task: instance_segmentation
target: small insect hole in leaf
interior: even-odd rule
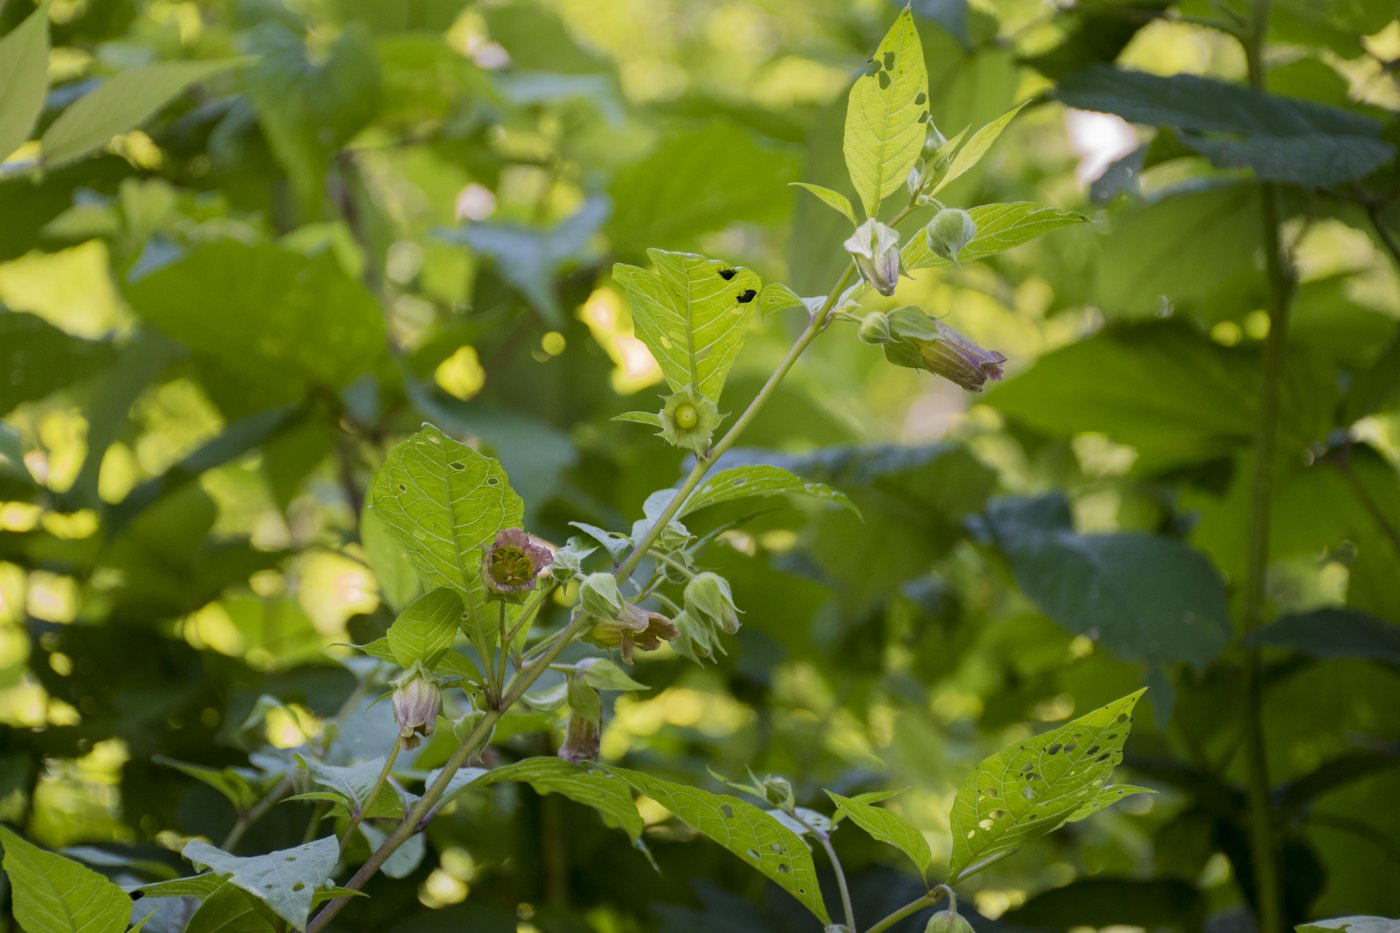
[[[919,92],[916,96],[914,100],[915,104],[922,106],[927,100],[927,95],[923,92]]]
[[[729,268],[719,269],[717,274],[723,279],[727,281],[732,279],[737,273],[736,269]]]
[[[885,69],[893,69],[896,61],[896,56],[894,52],[886,52],[883,58],[883,65]]]
[[[888,72],[882,71],[878,73],[878,77],[881,89],[888,89],[892,82]]]
[[[753,849],[746,850],[746,855],[755,860],[759,860],[760,856],[759,852]]]
[[[929,122],[930,118],[928,111],[923,111],[918,118],[917,122],[921,124],[925,124]]]
[[[757,293],[754,289],[747,289],[736,297],[739,303],[749,303],[754,299]]]
[[[1046,750],[1047,754],[1054,755],[1058,753],[1062,749],[1062,745],[1058,743],[1049,746]]]
[[[720,807],[722,813],[725,818],[730,819],[734,818],[734,813],[731,806],[727,804],[725,804]]]
[[[292,886],[291,890],[294,892],[299,892],[305,888],[305,884],[301,882],[297,882]]]
[[[449,466],[455,470],[464,470],[465,468],[464,464],[455,461],[450,463],[449,462]]]
[[[488,477],[486,480],[486,484],[489,486],[495,486],[499,485],[499,479],[495,477]]]
[[[866,76],[873,76],[881,71],[881,65],[872,59],[868,63],[865,72]]]
[[[407,487],[403,484],[398,484],[398,490],[401,492],[407,492]]]
[[[777,867],[777,872],[780,874],[785,874],[789,873],[789,867],[784,864],[779,864]]]

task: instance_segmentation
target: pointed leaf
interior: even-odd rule
[[[689,497],[676,517],[681,518],[701,509],[726,502],[752,497],[767,497],[791,493],[799,493],[834,502],[859,515],[859,511],[845,494],[821,483],[806,481],[785,469],[770,465],[750,465],[727,469],[712,475]]]
[[[131,910],[130,898],[122,889],[96,872],[68,859],[38,848],[0,825],[0,844],[4,848],[3,868],[10,881],[14,916],[22,929],[47,933],[119,933],[127,928]]]
[[[481,624],[485,595],[480,573],[485,549],[501,529],[522,525],[523,503],[511,488],[500,463],[452,439],[430,424],[418,432],[393,448],[375,480],[372,507],[390,531],[404,546],[425,587],[450,587],[465,595],[465,607],[476,624]]]
[[[849,220],[853,227],[859,225],[859,221],[848,198],[839,192],[818,185],[802,182],[793,182],[793,186],[799,187],[811,193],[828,206],[836,210]]]
[[[232,767],[219,769],[179,761],[159,755],[152,756],[152,761],[175,769],[210,786],[226,797],[236,809],[246,809],[254,804],[258,795],[245,775]]]
[[[351,812],[364,808],[384,766],[386,760],[382,756],[351,766],[335,766],[298,756],[298,760],[308,769],[316,783],[334,790],[339,801],[346,804]],[[397,814],[402,815],[401,803],[397,808]],[[396,800],[397,796],[391,793],[390,797]]]
[[[837,817],[845,816],[874,838],[897,848],[908,856],[925,878],[933,856],[924,835],[901,816],[885,808],[874,806],[872,801],[865,797],[847,798],[827,790],[827,794],[837,806]],[[879,798],[885,795],[875,795]]]
[[[854,188],[868,216],[875,216],[882,199],[902,187],[921,154],[929,124],[928,79],[919,36],[908,8],[901,12],[870,61],[872,66],[857,79],[849,95],[843,142],[846,163]]]
[[[242,59],[223,59],[207,61],[163,62],[134,68],[116,74],[69,107],[50,125],[41,138],[42,162],[50,169],[82,157],[106,144],[113,137],[137,128],[190,85],[241,63]]]
[[[606,769],[664,807],[682,821],[727,849],[790,893],[823,922],[829,922],[829,916],[822,899],[811,854],[804,842],[791,830],[765,812],[735,797],[717,794],[652,777],[643,773],[617,768]]]
[[[613,416],[611,420],[621,422],[637,423],[660,429],[661,425],[660,414],[653,412],[632,411]]]
[[[977,130],[957,152],[953,158],[947,172],[933,189],[932,194],[936,194],[950,183],[974,167],[983,157],[1011,121],[1029,101],[1025,101],[1000,116]]]
[[[647,251],[657,271],[622,264],[614,265],[613,277],[630,296],[635,332],[656,359],[672,390],[692,385],[705,396],[717,402],[728,373],[744,341],[761,282],[753,271],[694,254],[652,250]]]
[[[556,793],[595,809],[608,826],[623,830],[633,841],[638,840],[645,826],[633,800],[628,783],[611,774],[609,769],[582,766],[558,758],[542,756],[524,759],[513,764],[491,769],[464,768],[455,775],[442,799],[445,803],[472,786],[484,787],[508,781],[528,783],[539,793]],[[433,772],[426,781],[429,785],[436,779],[438,772]]]
[[[1335,931],[1345,931],[1345,933],[1397,933],[1400,929],[1400,920],[1395,920],[1371,916],[1353,916],[1342,918],[1315,921],[1295,927],[1297,933],[1321,933]]]
[[[1054,730],[1009,747],[980,763],[958,791],[951,812],[953,847],[948,883],[954,883],[1068,822],[1078,820],[1137,789],[1103,786],[1122,757],[1122,748],[1131,727],[1133,708],[1144,691],[1140,690]]]
[[[8,156],[27,140],[43,107],[48,86],[47,74],[49,45],[48,16],[49,2],[44,2],[13,30],[0,39],[0,161]]]
[[[982,205],[968,211],[977,227],[975,235],[959,253],[958,260],[962,264],[1000,253],[1027,242],[1053,229],[1087,222],[1088,218],[1078,213],[1027,202]],[[917,231],[901,250],[903,267],[907,270],[944,265],[949,261],[933,253],[923,231]]]
[[[235,885],[226,882],[207,898],[191,918],[183,933],[273,933],[275,917],[270,920],[267,908]]]
[[[202,841],[192,840],[181,850],[184,857],[199,867],[206,867],[267,905],[280,917],[298,929],[305,928],[311,908],[314,891],[330,877],[339,858],[339,846],[336,838],[331,836],[297,847],[246,858],[234,856]]]
[[[462,599],[457,592],[443,586],[428,593],[413,602],[390,626],[385,636],[396,661],[401,667],[408,668],[417,662],[432,670],[451,647],[460,629],[463,613]]]

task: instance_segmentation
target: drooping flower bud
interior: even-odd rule
[[[929,920],[924,933],[975,933],[974,929],[968,921],[954,910],[948,909],[936,914]]]
[[[871,217],[858,227],[843,245],[851,255],[862,278],[882,295],[892,295],[896,287],[900,269],[899,234],[890,227]]]
[[[634,649],[655,650],[660,647],[661,641],[673,641],[679,633],[676,623],[662,614],[630,604],[624,603],[619,611],[610,616],[593,613],[598,618],[582,637],[584,641],[605,649],[620,648],[623,663],[632,664]]]
[[[880,345],[891,341],[891,336],[888,320],[884,312],[871,312],[862,319],[859,329],[859,337],[863,342]]]
[[[663,409],[658,413],[662,429],[658,434],[670,444],[702,455],[709,449],[715,430],[722,420],[715,403],[691,386],[687,386],[663,399]]]
[[[559,758],[575,763],[597,759],[600,751],[601,723],[593,721],[584,716],[571,712],[567,723],[565,740],[557,752]]]
[[[421,670],[416,669],[408,672],[396,686],[392,696],[392,704],[403,748],[411,750],[419,745],[422,737],[433,733],[442,705],[442,695],[437,683],[425,675]]]
[[[488,598],[517,602],[523,599],[526,593],[534,589],[539,573],[553,562],[553,556],[548,549],[532,542],[528,534],[520,527],[501,530],[487,552],[483,562],[483,577]]]
[[[684,591],[685,612],[698,617],[711,627],[731,635],[737,632],[740,626],[737,608],[734,603],[731,590],[727,580],[717,574],[707,571],[695,575],[687,585]]]
[[[789,810],[794,806],[794,796],[791,784],[787,779],[776,775],[766,775],[763,780],[761,787],[765,800],[771,805],[780,809]]]
[[[930,249],[937,255],[952,262],[956,262],[961,251],[976,234],[976,224],[966,211],[954,208],[945,208],[939,212],[927,226],[926,233]]]
[[[891,312],[887,316],[892,340],[883,345],[886,359],[897,365],[929,371],[953,382],[968,391],[981,392],[986,381],[1001,379],[1006,358],[1002,353],[982,348],[948,325],[934,319],[918,308],[904,307]]]

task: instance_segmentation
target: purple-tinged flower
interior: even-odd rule
[[[899,234],[892,228],[872,218],[862,223],[843,244],[852,257],[863,279],[881,294],[887,296],[893,293],[897,284],[900,269]]]
[[[403,748],[412,749],[420,745],[421,737],[433,734],[442,705],[442,695],[439,686],[432,680],[415,670],[396,686],[392,696],[392,704]]]
[[[632,662],[634,649],[655,650],[659,648],[662,641],[672,641],[680,634],[675,622],[662,614],[630,604],[625,604],[621,612],[611,618],[599,618],[583,637],[585,641],[605,649],[620,648],[622,660],[629,666]]]
[[[888,335],[876,340],[882,344],[887,359],[897,365],[928,371],[947,379],[970,392],[981,392],[987,380],[999,380],[1003,374],[1003,365],[1007,359],[1003,354],[980,347],[952,327],[931,317],[917,307],[903,307],[887,313]]]
[[[568,720],[565,740],[557,752],[557,757],[575,764],[598,759],[600,750],[601,724],[583,715],[571,713]]]
[[[488,550],[483,563],[483,575],[488,597],[513,601],[517,601],[534,588],[538,574],[552,563],[553,555],[547,548],[533,543],[526,532],[518,527],[501,530]]]

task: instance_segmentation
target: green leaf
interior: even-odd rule
[[[706,507],[751,497],[765,497],[793,493],[799,493],[834,502],[859,515],[859,510],[845,494],[822,483],[805,481],[787,470],[774,465],[751,465],[730,468],[711,475],[686,501],[676,518],[681,518]]]
[[[614,211],[606,227],[611,242],[619,254],[631,257],[652,246],[682,249],[695,246],[700,235],[742,222],[769,223],[786,221],[790,207],[787,199],[773,197],[775,184],[797,176],[799,161],[789,152],[762,144],[750,130],[729,120],[715,120],[678,133],[672,133],[645,158],[617,173],[609,189]]]
[[[691,827],[719,844],[790,893],[824,923],[829,922],[829,916],[823,901],[810,851],[798,836],[769,814],[733,796],[721,795],[652,777],[639,772],[617,768],[605,769],[630,784],[634,789],[652,799]]]
[[[137,128],[192,84],[239,65],[243,59],[221,59],[208,61],[164,62],[132,68],[121,72],[103,82],[98,88],[82,97],[59,115],[41,137],[42,162],[46,168],[52,169],[85,156],[104,145],[113,137]]]
[[[127,297],[135,312],[229,377],[274,403],[303,400],[317,388],[341,389],[371,366],[385,350],[385,329],[379,304],[362,283],[350,277],[329,253],[309,256],[268,243],[252,244],[224,241],[202,243],[175,261],[128,285]]]
[[[963,264],[1000,253],[1025,243],[1055,229],[1087,222],[1088,218],[1078,213],[1028,202],[1015,202],[975,206],[968,212],[976,225],[976,233],[959,254],[959,263]],[[901,250],[903,267],[907,270],[946,265],[948,260],[932,252],[924,231],[917,231]]]
[[[1346,931],[1346,933],[1397,933],[1400,929],[1400,921],[1372,916],[1353,916],[1311,922],[1295,927],[1297,933],[1322,933],[1322,931]]]
[[[608,826],[623,830],[634,841],[638,840],[645,826],[633,800],[628,784],[611,773],[612,769],[582,766],[558,758],[542,756],[524,759],[512,764],[487,770],[478,768],[463,769],[456,774],[441,801],[447,802],[474,786],[488,786],[507,781],[528,783],[539,793],[556,793],[595,809]],[[435,780],[438,772],[434,772],[426,779],[429,785]]]
[[[351,813],[365,808],[370,801],[370,796],[385,765],[385,758],[381,756],[350,766],[337,766],[324,763],[298,755],[298,759],[308,770],[316,783],[334,790],[338,799],[345,804]],[[402,816],[401,800],[396,808],[396,815]],[[398,800],[397,794],[391,794],[394,800]]]
[[[608,202],[601,198],[588,199],[578,212],[549,228],[537,228],[502,222],[477,222],[458,229],[442,231],[438,235],[447,241],[464,244],[476,253],[491,260],[497,273],[523,296],[548,324],[554,327],[563,327],[564,312],[555,293],[555,279],[558,273],[587,258],[589,242],[608,215]]]
[[[22,403],[40,399],[107,366],[115,357],[114,348],[109,344],[85,340],[71,335],[35,315],[7,311],[0,306],[0,369],[7,377],[0,380],[0,415]]]
[[[0,39],[0,162],[27,140],[43,108],[48,86],[47,74],[49,45],[48,18],[49,0],[45,1],[13,30]]]
[[[614,416],[611,420],[615,421],[641,424],[657,428],[661,428],[661,422],[659,414],[654,412],[646,412],[634,411],[624,413]]]
[[[613,277],[630,296],[635,332],[653,354],[673,391],[692,385],[703,395],[717,402],[728,373],[744,341],[761,282],[755,272],[694,254],[652,250],[647,251],[656,268],[655,272],[624,264],[614,265]]]
[[[945,175],[932,190],[931,194],[935,195],[949,184],[977,165],[1011,121],[1030,101],[1024,101],[977,130],[956,152]]]
[[[872,805],[877,800],[884,799],[890,795],[883,793],[847,798],[828,790],[827,794],[837,806],[837,818],[846,817],[875,839],[893,846],[904,853],[912,860],[922,876],[926,878],[932,855],[927,841],[922,833],[901,816],[887,809]]]
[[[1256,136],[1239,139],[1200,136],[1184,132],[1179,136],[1183,143],[1205,156],[1218,168],[1251,168],[1259,179],[1316,188],[1323,188],[1361,179],[1394,160],[1395,146],[1381,140],[1365,136],[1314,133],[1282,137]]]
[[[387,529],[378,514],[372,508],[366,508],[361,511],[360,524],[360,537],[367,561],[379,585],[381,595],[392,609],[401,611],[419,595],[421,588],[414,568],[405,550]]]
[[[256,801],[258,794],[244,774],[232,767],[217,769],[179,761],[160,755],[152,756],[152,762],[173,768],[213,788],[223,795],[237,810],[245,809],[253,805]]]
[[[614,663],[606,658],[586,658],[575,665],[584,683],[598,690],[615,691],[644,691],[652,688],[633,679]]]
[[[220,877],[210,871],[196,875],[156,882],[126,886],[123,890],[133,893],[140,892],[143,897],[160,898],[191,897],[203,899],[211,895],[221,888],[225,883]]]
[[[454,589],[443,587],[431,591],[413,602],[391,625],[386,634],[389,646],[398,664],[406,669],[419,662],[431,671],[452,645],[460,629],[463,612],[462,598]]]
[[[901,188],[921,155],[929,124],[928,79],[920,39],[909,9],[902,10],[870,61],[872,66],[857,79],[850,92],[843,141],[843,152],[852,183],[868,216],[875,216],[883,198]]]
[[[1338,609],[1321,609],[1308,613],[1284,616],[1274,622],[1251,633],[1245,643],[1250,645],[1288,648],[1313,657],[1370,659],[1400,667],[1400,627],[1356,610]]]
[[[1187,662],[1199,670],[1216,658],[1231,638],[1224,582],[1206,557],[1178,540],[1141,533],[1077,534],[1071,529],[1068,504],[1057,495],[1033,500],[1000,500],[988,505],[987,524],[997,547],[1007,557],[1020,587],[1050,618],[1071,632],[1088,634],[1124,659],[1146,661],[1159,671],[1171,662]]]
[[[960,788],[950,813],[953,847],[948,883],[954,884],[1030,842],[1140,789],[1104,785],[1122,758],[1122,748],[1131,727],[1132,710],[1144,691],[1140,690],[1054,730],[1009,747],[980,763]]]
[[[122,889],[99,874],[77,863],[34,846],[5,827],[0,826],[0,843],[4,848],[3,867],[9,878],[15,919],[22,929],[47,933],[116,933],[127,928],[131,912],[131,899]]]
[[[185,927],[184,933],[273,933],[275,917],[269,918],[266,908],[238,887],[229,883],[225,883],[204,901]]]
[[[269,906],[277,915],[298,929],[305,927],[311,909],[314,890],[330,878],[339,858],[339,846],[336,837],[330,836],[297,847],[246,858],[234,856],[202,841],[192,840],[185,845],[182,855],[198,867],[205,867]]]
[[[837,211],[849,220],[853,227],[859,225],[859,221],[848,198],[839,192],[818,185],[802,182],[793,182],[792,185],[808,191],[814,195],[823,203]]]
[[[761,315],[765,316],[778,311],[784,311],[791,308],[804,308],[811,313],[816,310],[808,302],[818,302],[818,308],[825,299],[821,298],[804,300],[785,284],[778,282],[771,282],[764,285],[760,291],[758,301]]]
[[[418,833],[408,839],[386,859],[380,870],[389,878],[400,879],[409,876],[421,863],[426,851],[426,840],[424,834]],[[389,833],[363,821],[359,826],[360,833],[364,836],[372,850],[377,850],[388,837]]]
[[[452,439],[430,424],[392,449],[373,486],[372,508],[405,548],[425,587],[450,587],[463,594],[465,607],[474,624],[481,624],[485,596],[481,573],[485,550],[501,529],[521,526],[524,504],[510,487],[508,478],[498,462]]]

